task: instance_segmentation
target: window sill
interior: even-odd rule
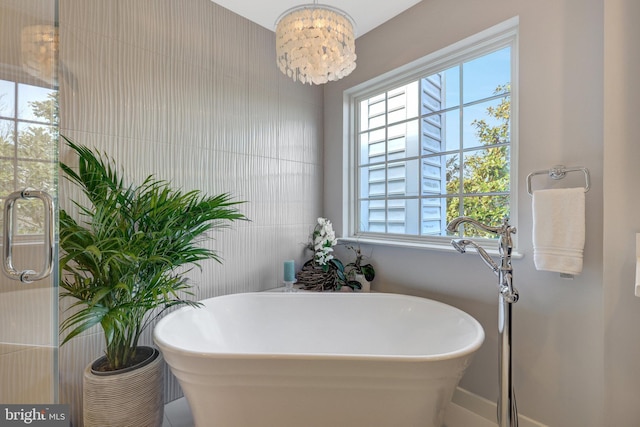
[[[360,237],[341,237],[337,239],[341,243],[356,243],[368,245],[374,245],[390,247],[395,247],[408,249],[427,250],[431,250],[443,252],[453,252],[458,253],[450,244],[445,243],[409,241],[405,241],[386,239],[380,239]],[[481,245],[491,256],[499,256],[499,252],[497,246],[497,241],[493,241],[478,239],[477,243]],[[512,251],[512,259],[522,259],[525,255],[516,251]],[[468,248],[467,252],[477,252],[472,248]],[[487,243],[493,245],[493,248],[487,247]]]

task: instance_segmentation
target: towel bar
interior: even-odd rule
[[[551,179],[557,180],[561,179],[565,177],[566,173],[573,172],[583,172],[585,177],[585,193],[589,191],[590,187],[590,174],[588,169],[583,167],[568,167],[568,168],[563,165],[559,165],[551,168],[547,170],[543,170],[535,171],[531,173],[527,176],[527,191],[529,195],[533,195],[531,181],[533,176],[540,175],[548,175]]]

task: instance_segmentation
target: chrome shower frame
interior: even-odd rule
[[[452,220],[447,226],[448,232],[456,232],[461,224],[469,224],[487,232],[493,233],[499,236],[499,244],[500,266],[495,262],[483,248],[471,240],[465,239],[455,239],[451,241],[452,246],[460,253],[465,253],[467,245],[473,247],[481,257],[486,265],[498,276],[499,296],[498,330],[499,334],[499,396],[497,408],[497,416],[499,427],[518,427],[517,409],[512,377],[512,329],[511,325],[512,311],[512,304],[518,301],[519,297],[518,291],[512,285],[513,271],[511,260],[513,245],[511,235],[516,233],[516,228],[510,225],[508,216],[504,218],[500,226],[494,227],[483,224],[469,217],[461,216]]]

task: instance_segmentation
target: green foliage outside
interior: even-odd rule
[[[464,159],[464,167],[462,181],[462,193],[478,195],[464,198],[464,208],[460,210],[460,197],[448,198],[447,215],[447,223],[456,217],[462,215],[469,216],[483,223],[496,224],[505,216],[509,216],[510,169],[509,164],[510,154],[508,145],[494,145],[509,143],[510,97],[510,83],[503,86],[498,86],[495,91],[495,95],[506,94],[497,106],[487,108],[487,115],[495,119],[498,123],[492,126],[485,119],[475,120],[470,124],[475,128],[477,137],[488,148],[467,154]],[[454,156],[447,163],[447,194],[456,194],[460,193],[460,160],[458,156]],[[470,229],[468,235],[494,238],[495,236],[483,233],[475,229]],[[482,193],[507,193],[503,195],[483,196]]]

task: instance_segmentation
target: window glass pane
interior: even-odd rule
[[[442,230],[446,228],[446,203],[448,199],[442,198],[426,198],[422,200],[422,235],[442,235]]]
[[[406,168],[405,163],[396,163],[389,166],[388,171],[388,195],[406,195],[407,191],[406,190],[407,177],[406,176],[407,172]]]
[[[419,94],[418,90],[419,82],[415,81],[392,91],[388,91],[387,107],[388,113],[387,124],[397,123],[398,122],[418,117]]]
[[[365,164],[381,162],[385,161],[385,139],[386,133],[385,129],[364,133],[360,135],[360,163]]]
[[[444,107],[443,86],[443,76],[439,73],[424,78],[420,80],[421,86],[421,114],[428,114],[440,111],[446,107]]]
[[[369,129],[368,124],[367,113],[368,115],[368,101],[364,100],[359,103],[359,107],[358,114],[359,112],[358,129],[360,131],[365,131]]]
[[[386,214],[387,216],[387,220],[386,225],[388,233],[404,234],[406,230],[406,217],[407,211],[406,200],[402,199],[392,199],[388,201]]]
[[[15,101],[15,83],[10,81],[0,80],[0,116],[7,117],[14,117]]]
[[[402,200],[390,200],[388,206],[388,227],[389,233],[398,233],[410,235],[419,235],[419,199],[404,199]]]
[[[409,196],[413,197],[418,196],[420,179],[419,159],[413,159],[413,160],[389,163],[387,173],[388,196]]]
[[[461,201],[462,197],[458,196],[459,197],[446,197],[446,222],[447,224],[455,218],[462,215],[461,208]],[[458,232],[449,233],[445,228],[446,235],[456,235]]]
[[[371,117],[368,121],[368,128],[371,129],[377,128],[381,127],[385,125],[385,118],[384,114],[379,116],[371,116]]]
[[[509,142],[510,135],[509,126],[510,102],[510,97],[506,97],[477,104],[464,108],[463,114],[464,120],[463,138],[465,148],[470,148],[479,146]]]
[[[446,179],[446,194],[456,194],[460,193],[460,154],[453,154],[445,157]]]
[[[435,156],[424,158],[422,162],[422,194],[429,196],[444,194],[456,194],[460,192],[459,173],[460,169],[458,153],[444,156]]]
[[[7,195],[11,190],[15,189],[14,180],[14,166],[12,160],[0,160],[0,187],[4,190],[8,190]]]
[[[422,150],[425,155],[447,151],[456,150],[460,148],[460,114],[458,109],[442,113],[426,116],[422,121]]]
[[[57,165],[55,163],[36,161],[19,161],[17,170],[18,174],[17,179],[17,188],[33,188],[48,192],[54,190],[54,182]]]
[[[51,107],[55,104],[52,101],[56,91],[45,88],[22,84],[18,84],[18,118],[22,120],[29,120],[47,123],[51,123],[55,122],[55,113]]]
[[[386,119],[385,115],[386,111],[386,100],[383,95],[382,100],[378,100],[379,97],[375,97],[376,101],[372,101],[372,98],[365,102],[366,106],[363,110],[362,117],[362,122],[361,129],[371,129],[381,127],[386,125]]]
[[[386,204],[385,200],[373,200],[369,201],[361,201],[360,206],[360,222],[359,226],[362,231],[385,233],[386,229],[385,221],[386,221],[385,213],[386,209]]]
[[[459,67],[455,66],[444,71],[421,79],[421,84],[422,96],[421,103],[423,115],[459,106],[460,102],[460,76]]]
[[[18,158],[55,160],[55,148],[57,141],[54,133],[56,128],[52,126],[23,123],[19,123],[18,128]]]
[[[388,129],[388,160],[393,160],[418,156],[419,152],[419,123],[417,119],[412,121],[390,126]]]
[[[15,142],[14,135],[14,121],[8,120],[0,120],[0,156],[9,157],[13,157],[14,155]]]
[[[492,96],[495,92],[497,88],[506,84],[511,81],[510,68],[510,47],[506,47],[502,49],[470,61],[463,64],[463,97],[464,103],[472,102]]]
[[[501,146],[487,149],[470,151],[464,154],[464,171],[463,182],[464,193],[472,194],[483,193],[494,193],[509,192],[510,186],[509,147],[505,146]]]
[[[386,194],[386,170],[384,166],[373,166],[371,167],[365,167],[361,168],[360,181],[360,198],[367,198],[384,197]]]
[[[444,103],[443,107],[446,109],[459,106],[460,104],[460,66],[455,66],[441,73],[443,76],[443,83]]]
[[[18,200],[15,205],[16,213],[17,234],[42,234],[44,229],[43,225],[44,217],[44,206],[41,200],[35,199],[29,200]]]
[[[383,98],[374,102],[370,100],[369,99],[368,106],[367,117],[371,117],[378,116],[384,114],[386,110],[385,105],[385,99]]]
[[[480,196],[464,197],[464,208],[463,215],[471,217],[483,223],[495,226],[500,224],[504,216],[509,216],[509,195],[501,196]],[[482,232],[476,228],[466,227],[464,236],[477,236],[489,238],[497,238],[495,234]]]
[[[422,192],[423,195],[437,195],[442,194],[445,190],[444,185],[446,168],[444,162],[447,156],[435,156],[426,158],[422,162],[422,172],[421,176]]]

